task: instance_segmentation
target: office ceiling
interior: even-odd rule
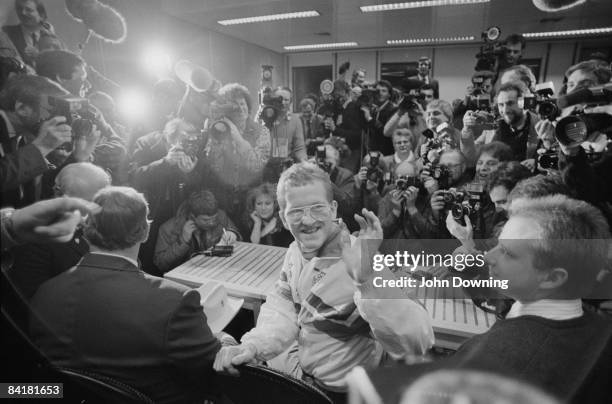
[[[482,30],[492,25],[500,26],[503,36],[512,32],[535,32],[604,27],[611,26],[612,0],[589,0],[584,4],[568,10],[555,13],[545,13],[536,8],[530,0],[493,0],[489,3],[469,5],[432,7],[371,13],[361,13],[359,6],[397,2],[395,0],[174,0],[162,0],[163,12],[175,17],[281,53],[286,52],[283,47],[287,45],[294,45],[357,41],[360,48],[387,47],[386,41],[392,39],[467,36],[473,35],[478,39]],[[216,22],[221,20],[301,11],[316,10],[321,14],[317,17],[282,21],[223,26]]]

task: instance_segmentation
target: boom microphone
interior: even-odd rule
[[[577,6],[586,2],[586,0],[532,0],[534,5],[539,9],[545,12],[555,12],[568,9]]]
[[[557,101],[558,107],[562,109],[574,105],[584,103],[601,103],[603,102],[608,103],[612,102],[612,83],[607,83],[607,84],[578,90],[564,96],[559,97]]]
[[[65,0],[66,9],[70,16],[77,21],[83,23],[89,30],[91,34],[111,43],[120,43],[125,40],[127,33],[126,23],[124,17],[116,10],[110,6],[102,3],[97,0]]]
[[[187,60],[181,60],[176,63],[174,70],[178,78],[184,83],[198,92],[205,92],[220,87],[219,83],[207,69],[192,62]]]

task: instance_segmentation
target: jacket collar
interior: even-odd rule
[[[77,265],[77,266],[81,267],[85,266],[100,269],[127,271],[138,272],[141,270],[130,260],[121,256],[111,255],[100,253],[90,252],[85,255]]]

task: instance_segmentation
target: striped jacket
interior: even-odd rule
[[[243,336],[242,343],[252,343],[257,349],[257,359],[268,360],[281,353],[297,340],[299,351],[299,362],[304,373],[311,375],[325,388],[338,391],[345,388],[344,376],[355,366],[378,366],[385,351],[394,358],[399,359],[406,356],[423,354],[433,343],[433,332],[428,314],[421,305],[408,297],[401,299],[362,299],[360,291],[349,275],[337,249],[329,254],[308,260],[303,257],[297,243],[293,242],[287,252],[280,275],[274,290],[263,305],[255,328]],[[331,242],[339,246],[340,236]]]

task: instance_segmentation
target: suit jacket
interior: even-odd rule
[[[369,136],[369,150],[372,151],[376,150],[379,151],[384,155],[390,155],[394,153],[394,149],[391,137],[384,136],[384,129],[385,125],[391,117],[397,110],[397,107],[391,101],[387,101],[374,115],[372,120],[368,124],[370,129]]]
[[[31,65],[33,61],[25,55],[26,42],[20,25],[8,25],[1,28],[7,35],[11,41],[21,57],[24,62]]]
[[[49,280],[40,287],[32,300],[31,335],[33,340],[55,365],[91,371],[114,378],[138,389],[160,403],[176,403],[193,401],[203,389],[207,389],[212,376],[212,363],[221,345],[209,329],[198,292],[171,281],[146,274],[129,261],[121,257],[93,253],[89,253],[73,268]]]

